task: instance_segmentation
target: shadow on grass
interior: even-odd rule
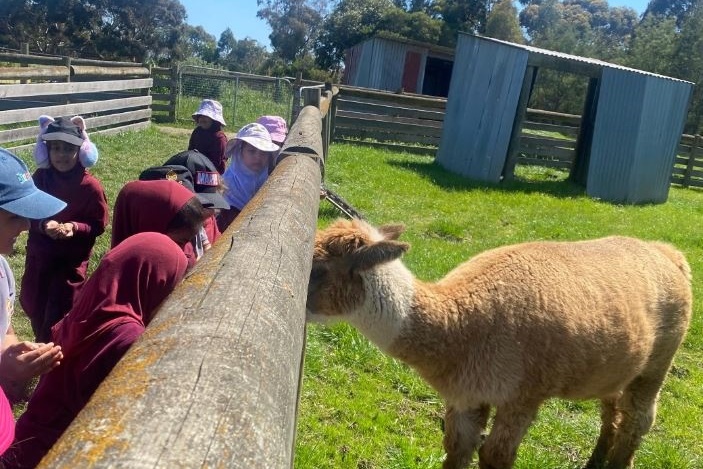
[[[390,160],[388,164],[394,167],[415,172],[435,185],[447,191],[457,191],[488,190],[506,192],[543,193],[558,197],[586,197],[584,188],[568,180],[565,172],[547,168],[527,167],[517,167],[515,180],[498,183],[484,182],[470,179],[450,172],[442,167],[435,161],[422,161]]]

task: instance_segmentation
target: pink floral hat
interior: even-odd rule
[[[197,121],[197,116],[204,116],[208,117],[226,127],[226,123],[223,116],[221,103],[215,100],[209,99],[203,99],[198,110],[192,114],[192,118]]]

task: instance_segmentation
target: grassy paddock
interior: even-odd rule
[[[586,197],[580,188],[567,182],[563,172],[533,167],[518,167],[517,174],[523,180],[502,186],[471,182],[445,172],[429,158],[340,144],[332,146],[326,170],[326,184],[363,212],[372,223],[405,222],[408,231],[400,238],[412,244],[404,261],[420,279],[435,280],[472,255],[500,245],[538,239],[575,240],[618,234],[670,242],[686,253],[694,274],[694,319],[687,338],[676,359],[661,396],[657,421],[637,453],[636,466],[643,468],[693,469],[703,467],[700,424],[703,420],[703,336],[701,315],[703,246],[699,232],[703,219],[703,192],[673,188],[666,205],[616,206]],[[342,324],[331,328],[309,325],[297,437],[295,468],[438,468],[443,457],[441,420],[444,410],[439,397],[406,366],[383,355],[351,327]],[[599,426],[597,403],[551,400],[542,409],[519,450],[517,469],[562,469],[583,467],[594,445]],[[323,201],[319,226],[325,226],[339,215]]]
[[[695,312],[693,325],[664,388],[657,422],[638,453],[638,467],[678,469],[703,467],[700,423],[703,419],[703,372],[701,368],[703,341],[699,274],[703,268],[703,245],[697,232],[703,218],[703,192],[673,188],[668,203],[655,206],[624,207],[598,202],[585,197],[579,188],[570,185],[559,171],[518,167],[518,175],[530,180],[499,187],[472,183],[446,173],[427,158],[340,144],[332,146],[326,172],[327,185],[352,203],[374,223],[404,222],[409,230],[402,238],[413,245],[405,260],[418,277],[428,280],[436,279],[473,254],[498,245],[536,239],[585,239],[611,234],[623,234],[672,242],[686,253],[694,271]],[[297,437],[295,468],[437,468],[442,460],[441,439],[442,402],[409,368],[383,355],[354,330],[344,325],[328,328],[313,325],[309,327]],[[520,450],[517,468],[561,469],[582,467],[593,445],[597,430],[597,407],[592,403],[572,403],[555,400],[545,405]],[[159,163],[187,146],[188,132],[164,133],[153,127],[145,131],[93,138],[102,155],[93,172],[102,180],[111,207],[124,182],[135,179],[142,169]],[[17,242],[17,253],[9,258],[18,281],[24,269],[24,237]],[[109,246],[110,226],[97,242],[91,270]],[[13,322],[22,337],[31,337],[28,323],[19,307]],[[319,223],[324,226],[338,215],[331,206],[322,203]],[[31,155],[24,151],[19,155],[31,164]]]

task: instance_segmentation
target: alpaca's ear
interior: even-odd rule
[[[405,231],[405,226],[402,224],[389,224],[378,227],[378,231],[384,236],[385,239],[392,240],[397,240],[401,234]]]
[[[349,256],[350,266],[351,270],[366,270],[371,269],[378,265],[392,261],[399,258],[409,249],[410,245],[407,243],[390,240],[377,242],[371,245],[361,247]]]

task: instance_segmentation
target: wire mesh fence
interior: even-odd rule
[[[187,65],[179,66],[177,102],[175,117],[178,124],[193,125],[192,114],[197,110],[201,100],[206,98],[218,100],[222,105],[224,117],[230,130],[235,131],[248,123],[254,122],[260,115],[276,115],[284,117],[290,124],[295,93],[293,83],[285,78],[276,78]]]

